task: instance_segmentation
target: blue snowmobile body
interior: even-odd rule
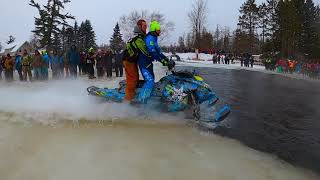
[[[192,113],[194,119],[198,121],[202,121],[200,113],[200,105],[207,101],[208,108],[213,107],[219,99],[216,94],[212,91],[211,87],[199,76],[194,73],[186,71],[182,71],[180,72],[175,72],[162,78],[159,82],[155,83],[155,87],[152,93],[152,95],[148,102],[158,102],[162,106],[158,106],[160,109],[168,112],[172,112],[183,111],[187,109],[191,109]],[[112,102],[118,102],[120,103],[124,101],[125,94],[126,82],[122,80],[119,84],[119,88],[114,89],[104,88],[100,88],[93,86],[87,88],[89,95],[100,97],[107,101]],[[216,112],[215,115],[210,118],[205,120],[208,123],[218,123],[225,119],[230,112],[230,107],[226,105]],[[145,81],[139,81],[137,89],[137,94],[138,94],[144,82]]]

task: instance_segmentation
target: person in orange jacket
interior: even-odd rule
[[[127,84],[125,92],[125,100],[128,101],[132,101],[134,98],[136,94],[136,89],[139,79],[139,74],[137,62],[139,57],[141,57],[141,53],[145,53],[148,54],[145,43],[144,39],[146,35],[147,28],[147,24],[145,20],[141,19],[137,23],[136,27],[134,28],[134,32],[136,35],[127,45],[127,55],[123,55],[123,64],[125,69],[125,73],[126,79]],[[131,60],[130,59],[130,53],[133,54],[132,49],[132,45],[133,47],[138,50],[138,55],[135,59]],[[130,48],[131,50],[128,50]]]

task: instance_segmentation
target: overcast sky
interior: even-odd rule
[[[67,9],[71,14],[75,16],[78,22],[88,19],[91,21],[96,34],[98,44],[107,43],[109,40],[116,23],[123,14],[127,14],[132,11],[145,9],[151,11],[158,11],[166,15],[166,18],[175,23],[175,31],[171,33],[170,42],[176,42],[179,36],[189,31],[188,19],[186,14],[190,10],[193,0],[159,0],[155,1],[151,0],[87,0],[71,0],[72,2],[67,5]],[[36,9],[28,5],[29,0],[0,0],[0,42],[4,43],[8,36],[12,35],[16,37],[17,41],[29,40],[31,35],[31,31],[34,27],[34,16],[39,15]],[[217,24],[223,26],[227,25],[234,29],[238,21],[239,9],[245,0],[208,0],[209,17],[208,18],[208,30],[214,30]],[[46,2],[46,0],[34,0],[37,2]],[[258,4],[264,0],[257,0]],[[319,4],[320,0],[313,0]]]

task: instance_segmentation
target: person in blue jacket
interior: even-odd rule
[[[73,78],[77,78],[77,68],[80,63],[80,54],[75,45],[72,45],[69,52],[68,53],[67,57],[69,60],[70,69],[71,77]]]
[[[18,72],[19,76],[19,80],[22,81],[23,81],[22,68],[22,58],[20,54],[21,53],[17,54],[16,53],[15,64],[15,68]]]
[[[63,62],[63,58],[61,58],[61,57],[57,50],[55,50],[54,49],[53,54],[50,59],[50,66],[52,71],[52,75],[53,79],[58,79],[62,77],[61,73],[62,71],[60,70],[62,66]]]
[[[150,25],[149,31],[150,31],[145,38],[146,48],[148,52],[151,57],[146,56],[142,53],[139,55],[141,56],[138,60],[138,65],[145,82],[141,90],[138,95],[138,102],[143,103],[147,103],[148,98],[150,97],[154,86],[154,80],[155,78],[153,68],[153,61],[155,60],[161,62],[165,67],[166,65],[170,71],[175,65],[174,61],[169,61],[169,59],[163,54],[161,49],[158,44],[158,36],[160,36],[161,30],[160,24],[156,21],[152,21]]]
[[[50,57],[47,51],[44,51],[43,54],[43,61],[44,61],[41,70],[42,68],[41,72],[43,81],[44,80],[48,80],[49,76],[48,72]]]

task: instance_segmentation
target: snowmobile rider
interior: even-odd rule
[[[150,97],[155,83],[154,84],[155,75],[154,77],[153,66],[153,61],[156,60],[160,62],[165,66],[167,66],[169,70],[173,69],[175,65],[175,62],[171,60],[171,61],[163,54],[158,44],[158,36],[160,36],[161,31],[161,27],[159,23],[156,21],[152,21],[150,25],[149,32],[146,37],[145,40],[147,50],[150,55],[151,56],[147,56],[143,54],[142,53],[142,57],[138,59],[138,65],[145,82],[138,96],[138,101],[141,103],[147,103],[148,98]]]
[[[135,37],[130,40],[126,45],[126,49],[123,53],[123,63],[125,70],[126,81],[127,85],[125,91],[125,99],[126,101],[130,101],[134,99],[136,92],[136,90],[139,79],[138,64],[137,66],[138,61],[144,57],[148,57],[150,56],[147,51],[145,42],[144,40],[146,35],[147,25],[146,21],[142,19],[140,19],[134,28]]]

